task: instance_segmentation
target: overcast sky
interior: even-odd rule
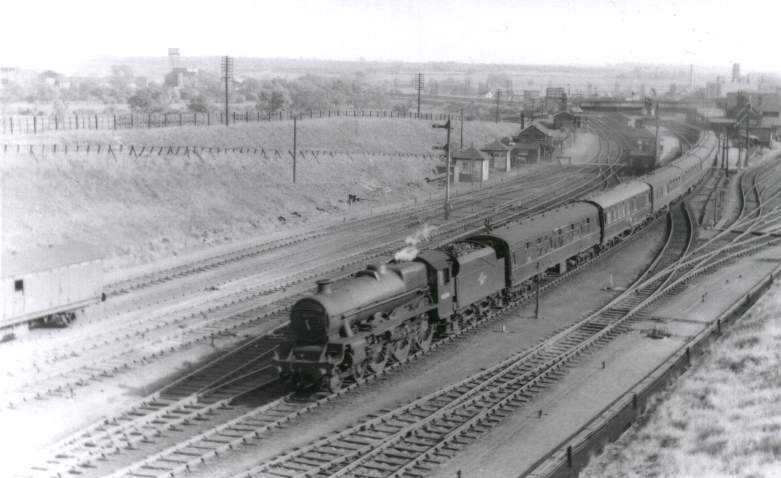
[[[737,60],[745,70],[781,72],[780,0],[489,0],[474,1],[440,0],[295,0],[281,1],[219,0],[0,0],[0,65],[68,70],[98,56],[165,56],[168,47],[179,47],[183,56],[222,55],[299,58],[487,62],[545,64],[600,64],[625,62],[710,65],[724,67]]]

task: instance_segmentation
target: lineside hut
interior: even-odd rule
[[[497,140],[496,140],[480,148],[481,151],[489,155],[490,161],[490,168],[496,170],[507,172],[511,171],[511,152],[512,148]]]
[[[456,173],[459,177],[458,181],[482,182],[487,180],[489,176],[490,157],[473,147],[453,153],[452,158],[455,168]]]

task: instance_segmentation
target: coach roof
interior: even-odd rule
[[[649,194],[650,188],[646,183],[637,180],[633,180],[628,182],[620,184],[612,188],[586,197],[584,201],[592,202],[598,205],[604,209],[624,201],[632,197],[643,194]]]
[[[599,212],[593,205],[581,202],[575,202],[542,214],[508,224],[491,231],[488,235],[497,237],[504,240],[510,244],[516,244],[536,238],[560,228],[583,222],[588,218],[593,218],[595,222]]]

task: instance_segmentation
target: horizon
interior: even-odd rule
[[[453,63],[483,65],[604,67],[620,65],[698,67],[728,70],[732,63],[740,63],[743,71],[781,74],[781,64],[762,45],[774,44],[775,14],[781,7],[767,0],[750,0],[737,6],[725,1],[690,0],[661,4],[648,0],[554,0],[546,2],[495,0],[476,3],[463,0],[435,0],[422,4],[410,1],[300,0],[285,3],[242,0],[221,3],[217,12],[212,2],[179,0],[164,3],[142,0],[131,5],[87,0],[66,4],[50,0],[33,4],[15,2],[7,6],[8,18],[39,18],[32,38],[26,22],[10,23],[0,33],[2,44],[17,46],[0,54],[0,65],[30,69],[76,71],[102,58],[164,58],[168,47],[179,47],[183,58],[215,57],[227,54],[239,58],[349,62]],[[760,47],[746,48],[743,38]]]

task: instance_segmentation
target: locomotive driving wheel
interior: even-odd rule
[[[388,359],[389,353],[388,355],[387,345],[382,345],[378,352],[375,353],[368,361],[368,367],[371,372],[375,373],[379,373],[384,369]]]
[[[433,338],[433,330],[427,321],[423,320],[420,324],[417,336],[415,340],[416,349],[424,352],[430,349]]]
[[[398,341],[394,343],[393,356],[395,360],[399,362],[403,362],[408,357],[411,347],[411,343],[408,337],[405,337]]]
[[[356,380],[361,378],[365,375],[366,368],[363,363],[357,363],[352,366],[352,374],[353,376]]]

